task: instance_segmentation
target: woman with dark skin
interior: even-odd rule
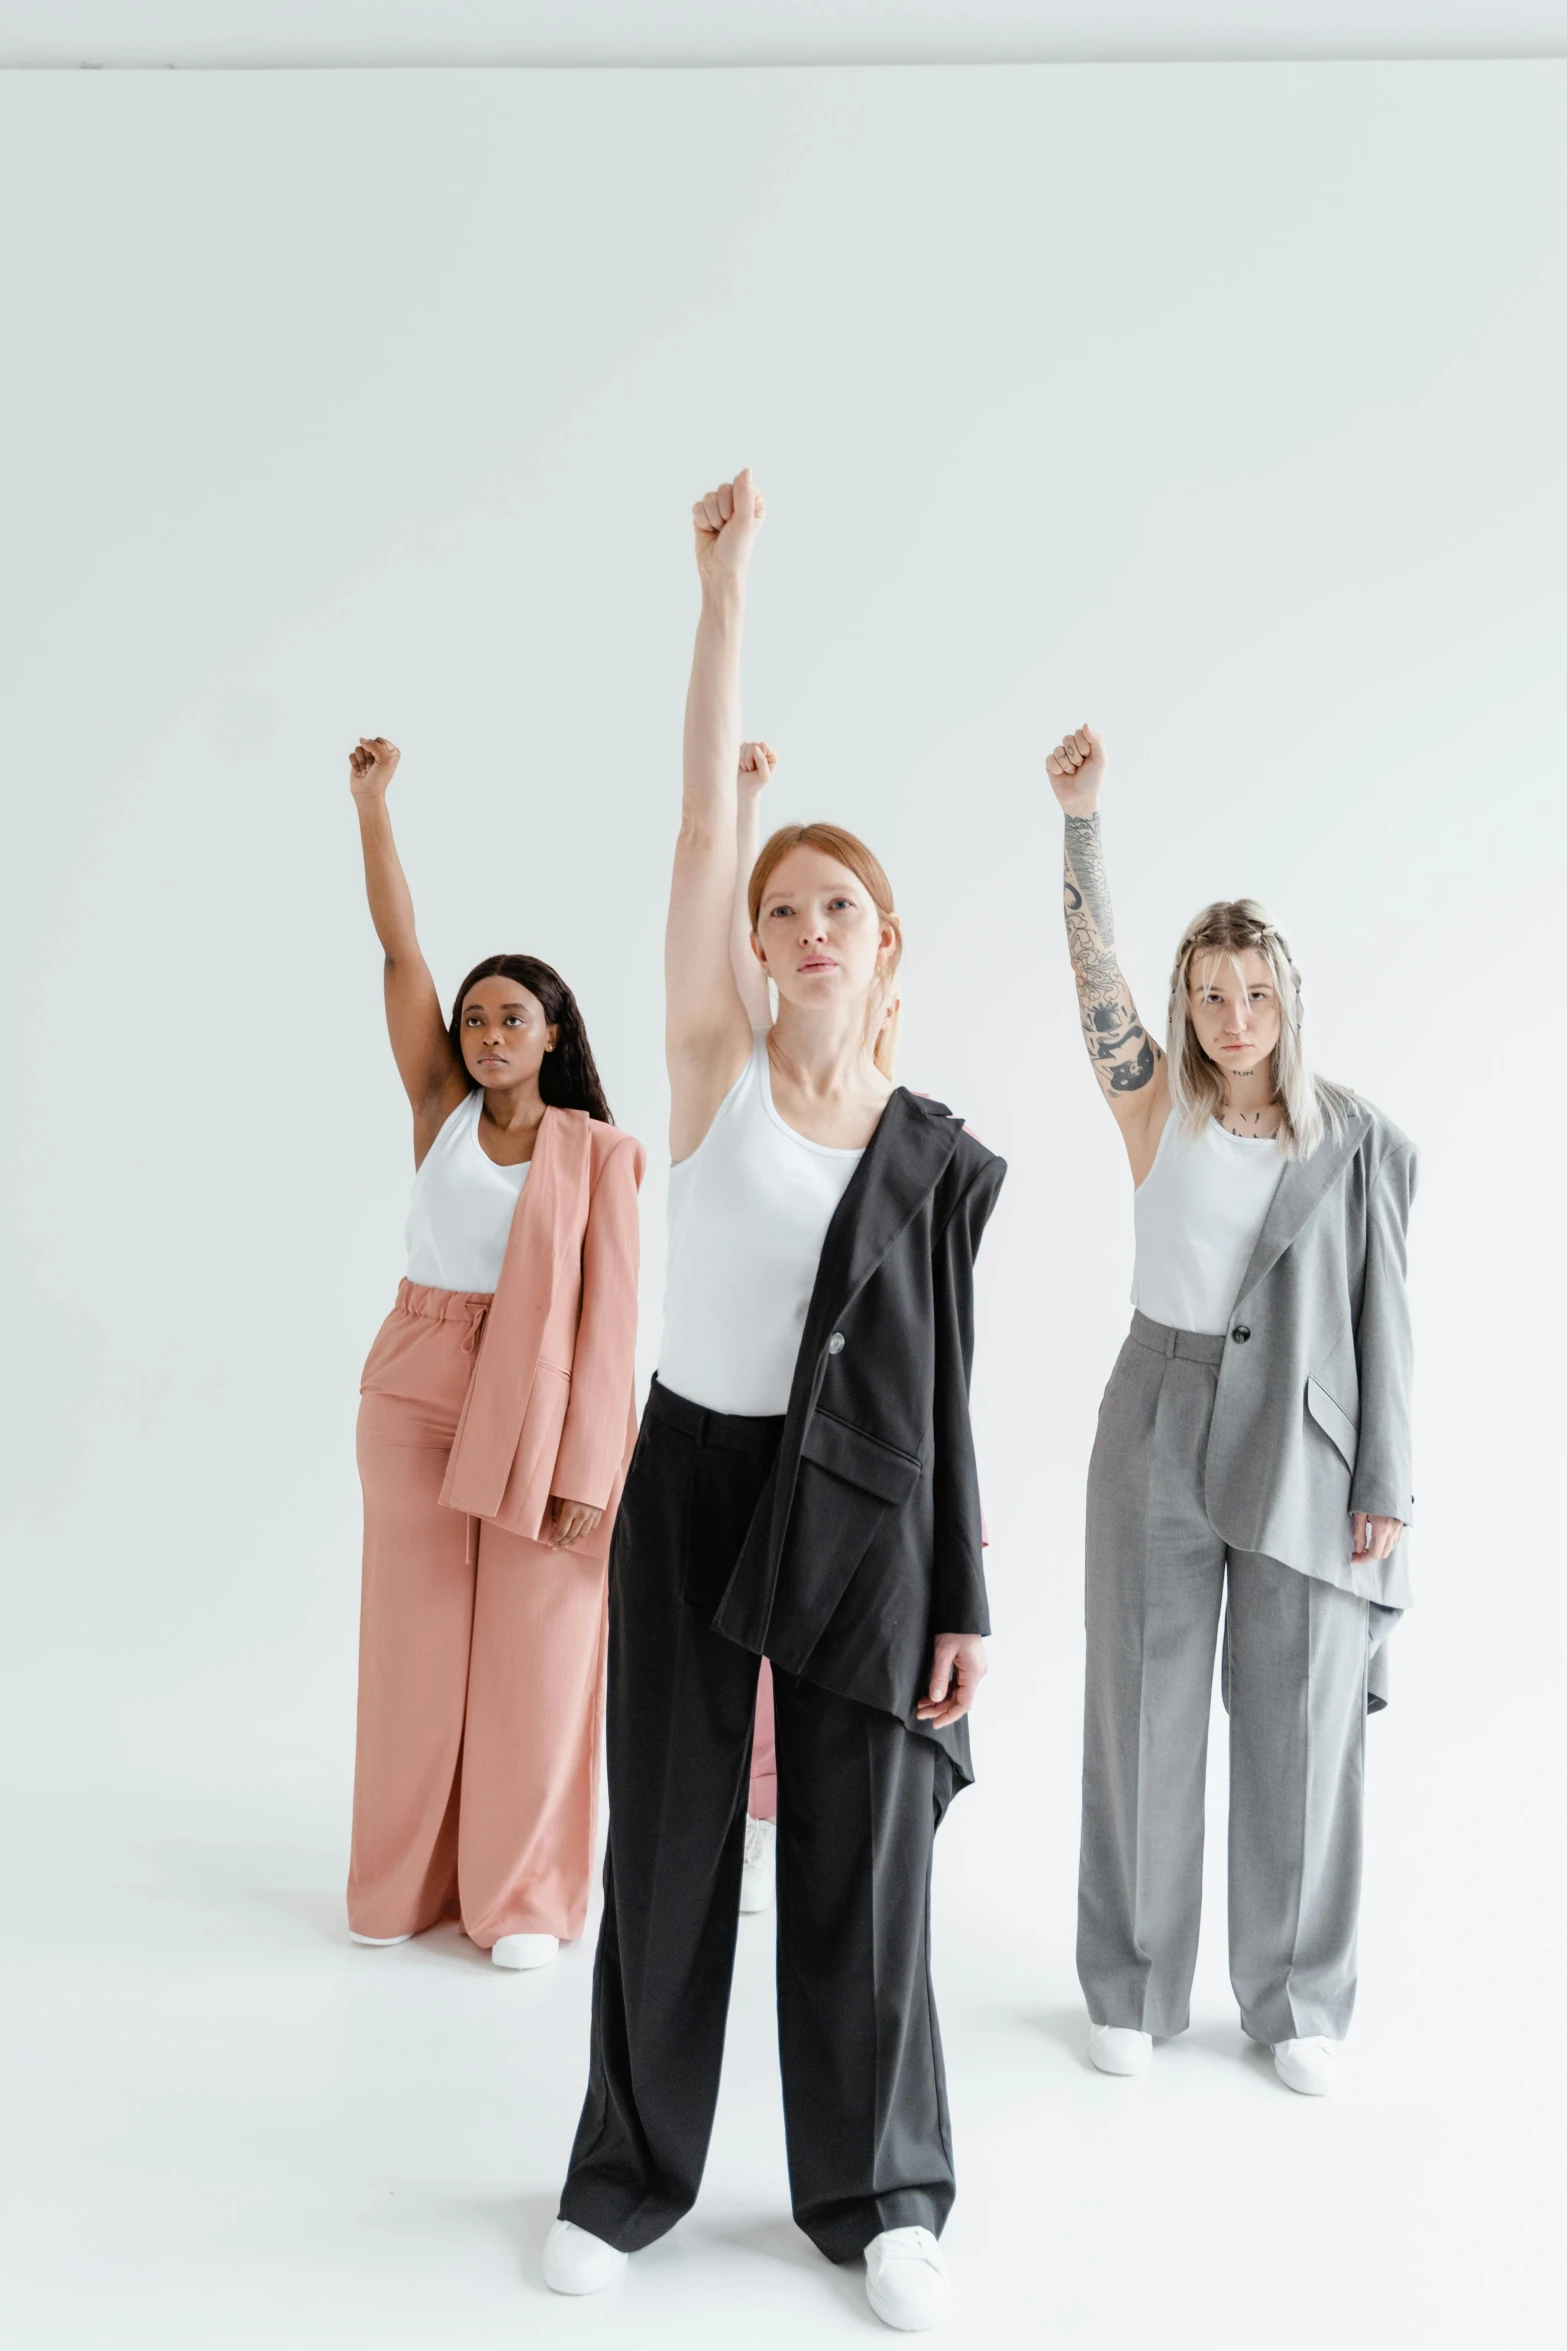
[[[356,1942],[394,1944],[452,1913],[501,1966],[536,1968],[583,1930],[594,1844],[608,1536],[631,1437],[641,1145],[613,1127],[575,998],[551,967],[525,955],[491,956],[466,979],[448,1022],[420,947],[386,801],[400,753],[385,738],[361,739],[349,758],[370,910],[383,951],[387,1021],[395,1061],[413,1114],[415,1181],[408,1227],[408,1274],[365,1368],[358,1439],[366,1524],[359,1723],[349,1915]]]

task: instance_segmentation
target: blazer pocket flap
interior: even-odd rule
[[[1306,1402],[1311,1415],[1342,1456],[1346,1466],[1353,1470],[1358,1446],[1357,1424],[1343,1408],[1309,1375],[1306,1386]]]
[[[819,1407],[808,1422],[801,1449],[802,1456],[848,1483],[889,1503],[900,1504],[910,1496],[921,1475],[921,1462]]]

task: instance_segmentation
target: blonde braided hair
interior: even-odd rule
[[[1313,1076],[1303,1043],[1303,992],[1300,974],[1286,937],[1259,901],[1245,899],[1210,903],[1188,925],[1179,944],[1171,976],[1167,1032],[1171,1097],[1176,1113],[1189,1133],[1200,1133],[1223,1106],[1226,1096],[1222,1075],[1200,1046],[1188,1015],[1193,960],[1213,955],[1230,961],[1240,978],[1240,957],[1250,950],[1260,955],[1268,967],[1280,1009],[1280,1035],[1270,1057],[1270,1080],[1283,1115],[1279,1146],[1286,1155],[1309,1157],[1326,1133],[1341,1131],[1350,1097],[1345,1089]]]

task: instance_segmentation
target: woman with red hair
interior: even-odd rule
[[[966,1716],[985,1666],[986,1609],[977,1482],[968,1411],[974,1255],[1005,1170],[945,1107],[893,1084],[900,926],[887,876],[863,842],[834,824],[788,825],[768,840],[749,875],[747,952],[778,994],[773,1025],[754,1027],[733,970],[741,642],[747,575],[764,505],[747,471],[694,508],[702,603],[686,714],[684,796],[666,932],[667,1052],[672,1097],[669,1255],[663,1340],[611,1552],[608,1747],[611,1817],[587,2096],[544,2269],[556,2291],[594,2292],[692,2206],[714,2117],[740,1900],[759,1668],[770,1661],[776,1758],[779,2041],[795,2220],[831,2260],[864,2259],[871,2307],[893,2327],[931,2325],[946,2294],[939,2235],[954,2195],[950,2134],[928,1961],[932,1834],[952,1794],[971,1778]]]

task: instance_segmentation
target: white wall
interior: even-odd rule
[[[1223,59],[1535,57],[1567,53],[1567,0],[138,0],[133,13],[119,0],[0,0],[0,65],[148,67],[929,64]]]
[[[1127,1310],[1128,1186],[1076,1039],[1042,756],[1063,724],[1090,717],[1112,747],[1107,834],[1126,962],[1152,1016],[1181,922],[1212,894],[1260,893],[1295,939],[1321,1064],[1361,1087],[1421,1142],[1418,1613],[1399,1635],[1397,1711],[1377,1732],[1376,1838],[1412,1920],[1457,1876],[1467,1917],[1503,1901],[1526,1943],[1540,1914],[1525,1874],[1558,1592],[1556,1304],[1560,1205],[1562,72],[1547,66],[16,79],[0,84],[7,329],[3,755],[12,871],[4,980],[17,1143],[6,1176],[8,1715],[31,1784],[117,1767],[346,1791],[356,1592],[355,1374],[398,1273],[408,1130],[385,1042],[343,759],[361,729],[404,745],[395,808],[430,955],[444,990],[479,953],[519,945],[556,959],[580,991],[618,1117],[648,1138],[646,1359],[657,1330],[662,1199],[659,941],[693,593],[686,513],[694,492],[749,459],[773,507],[757,571],[745,710],[785,751],[771,814],[831,813],[868,833],[894,874],[908,926],[906,1078],[957,1105],[1013,1168],[985,1253],[977,1401],[999,1635],[978,1747],[988,1796],[959,1811],[946,1868],[979,1884],[1035,1829],[1066,1921],[1073,1845],[1081,1482],[1096,1401]]]

